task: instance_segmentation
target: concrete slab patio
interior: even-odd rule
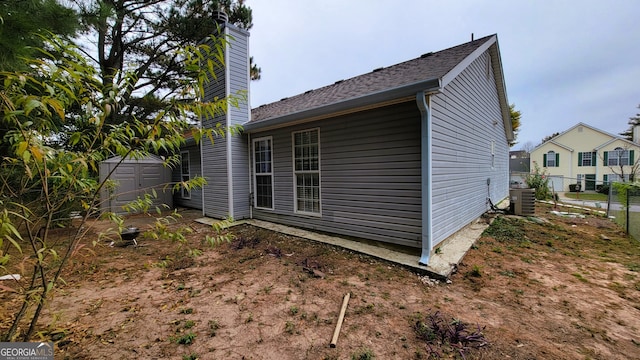
[[[441,280],[446,280],[454,273],[463,257],[488,226],[486,222],[479,219],[463,228],[432,251],[428,266],[419,265],[420,254],[418,249],[413,253],[392,246],[363,242],[292,227],[259,220],[252,219],[235,222],[232,226],[247,224],[293,236],[336,246],[399,264],[413,270]],[[219,220],[204,217],[194,220],[198,222],[211,225]]]

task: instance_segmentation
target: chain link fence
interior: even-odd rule
[[[640,186],[633,185],[629,186],[622,186],[613,184],[610,188],[608,202],[608,216],[615,218],[616,223],[623,227],[627,233],[637,240],[640,240]]]

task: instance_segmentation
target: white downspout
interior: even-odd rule
[[[253,186],[253,178],[252,174],[253,170],[252,151],[251,133],[247,133],[248,139],[248,162],[249,170],[248,174],[249,178],[249,195],[248,193],[249,199],[249,218],[253,220],[253,192],[254,194]]]
[[[204,165],[203,144],[203,140],[201,139],[199,143],[200,153],[200,163],[201,167],[200,172],[200,176],[204,176]],[[201,200],[202,212],[202,216],[206,216],[205,207],[205,193],[207,185],[203,185],[201,188]],[[202,130],[203,124],[202,120],[200,120],[200,121],[200,127]]]
[[[416,102],[421,114],[421,187],[422,219],[422,233],[421,237],[422,247],[422,253],[419,263],[422,265],[428,265],[432,248],[433,229],[432,228],[432,140],[432,123],[430,97],[423,92],[425,91],[419,91],[416,96]]]

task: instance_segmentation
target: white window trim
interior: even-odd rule
[[[252,139],[251,149],[252,155],[253,191],[253,200],[254,208],[264,210],[274,210],[275,204],[274,187],[275,189],[274,178],[274,145],[272,136],[263,137]],[[268,173],[259,173],[260,176],[271,176],[271,208],[258,206],[257,197],[257,181],[256,164],[255,143],[265,140],[270,140],[271,163],[270,172]]]
[[[557,167],[556,160],[556,152],[552,150],[551,150],[546,153],[547,157],[547,161],[546,162],[545,167]],[[549,165],[550,163],[550,154],[553,154],[553,166]]]
[[[617,147],[613,150],[608,151],[608,156],[607,154],[608,160],[606,166],[625,166],[629,165],[630,159],[630,154],[629,149],[625,149],[620,147]],[[610,164],[613,158],[614,159],[616,160],[616,164]],[[624,164],[620,164],[622,159],[626,160]],[[617,155],[615,157],[611,157],[612,153],[614,153]]]
[[[580,152],[582,157],[582,161],[580,165],[580,166],[585,167],[595,166],[593,164],[593,159],[594,157],[593,152]],[[585,157],[587,154],[589,158],[589,165],[585,165],[586,158]]]
[[[321,140],[320,127],[304,129],[291,132],[291,145],[292,167],[293,197],[294,213],[314,217],[322,217],[322,198],[321,153]],[[296,171],[295,166],[295,134],[303,132],[308,132],[311,131],[317,131],[318,135],[318,171]],[[319,209],[319,213],[301,211],[298,209],[297,194],[297,180],[296,175],[306,173],[318,173],[319,199],[318,198]]]
[[[184,178],[186,175],[190,181],[191,177],[190,173],[191,165],[191,164],[189,151],[181,151],[180,167],[181,173],[180,181],[182,182],[185,181]],[[191,193],[187,188],[183,186],[181,189],[181,198],[186,199],[191,199]],[[183,169],[183,162],[185,158],[188,164],[188,168],[189,172],[184,174]]]

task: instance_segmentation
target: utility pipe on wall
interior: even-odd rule
[[[422,265],[428,265],[432,248],[432,239],[433,235],[432,226],[432,134],[432,125],[430,96],[426,95],[424,91],[421,91],[416,94],[416,99],[417,105],[421,113],[421,186],[422,218],[422,251],[419,263]]]

